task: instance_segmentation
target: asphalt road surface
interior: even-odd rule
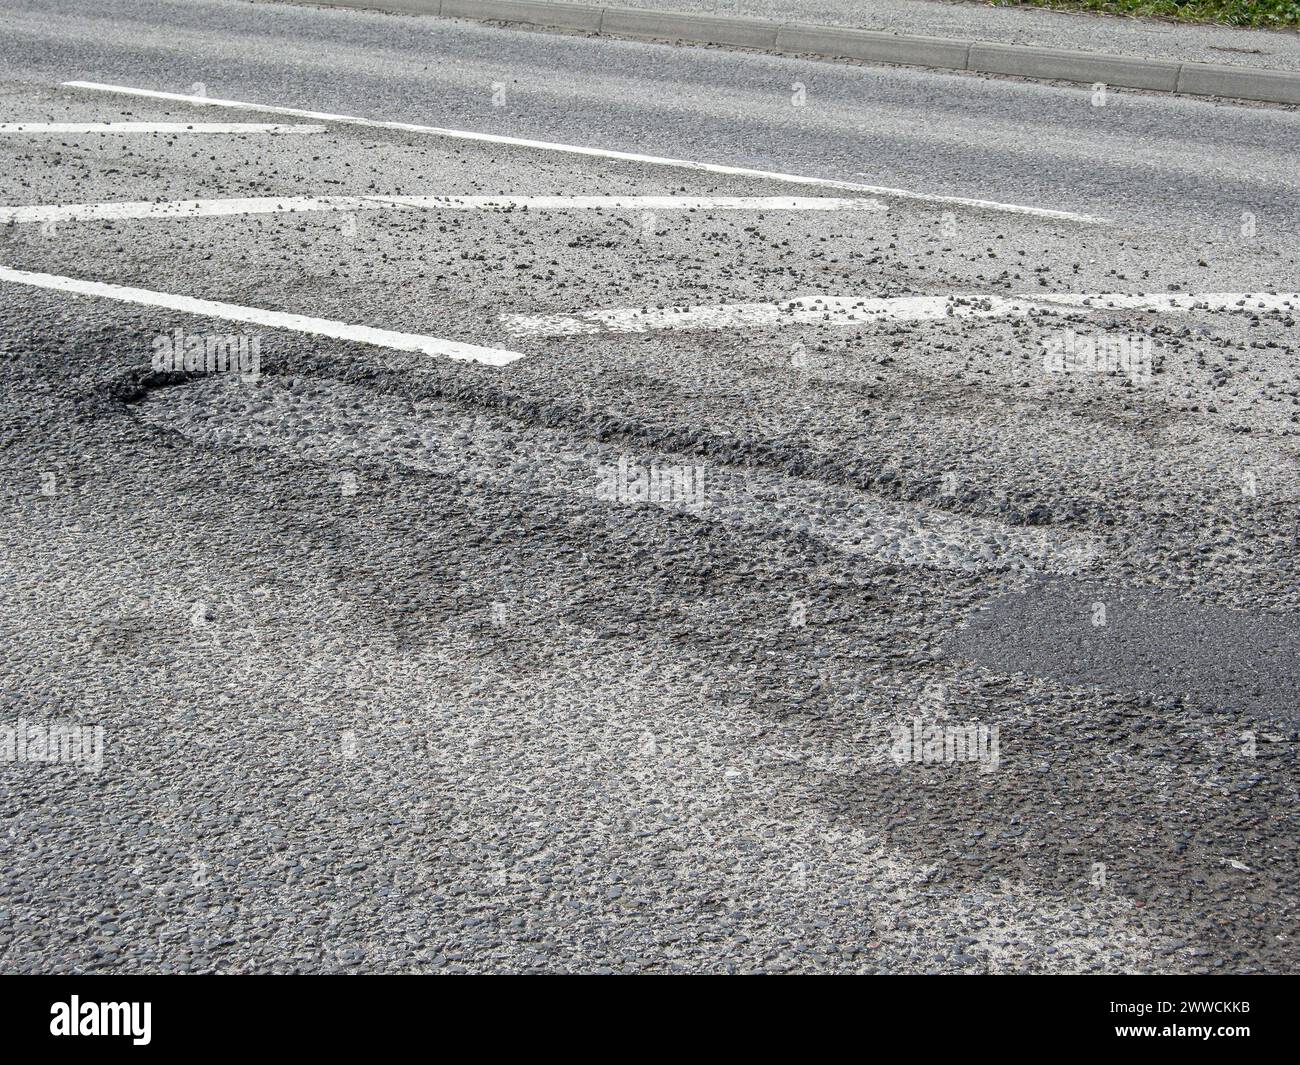
[[[470,23],[220,0],[0,1],[0,473],[3,497],[0,964],[5,972],[1286,972],[1296,964],[1299,409],[1296,110],[519,31]]]

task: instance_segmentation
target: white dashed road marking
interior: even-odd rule
[[[637,333],[664,330],[703,330],[813,324],[851,326],[880,321],[920,321],[967,317],[982,318],[1025,316],[1034,313],[1055,313],[1064,309],[1076,311],[1124,309],[1175,312],[1194,310],[1286,310],[1300,308],[1300,293],[1120,294],[1099,293],[1001,297],[976,294],[885,298],[847,297],[805,297],[777,303],[749,303],[672,307],[641,307],[546,315],[501,315],[499,320],[509,334],[520,336],[559,336],[603,333]]]
[[[287,197],[255,197],[153,202],[148,201],[34,205],[0,207],[0,224],[108,219],[191,218],[264,214],[399,209],[442,210],[526,210],[549,211],[586,210],[634,211],[829,211],[842,210],[883,212],[887,208],[877,200],[863,198],[793,197],[585,196],[363,196]]]
[[[521,353],[457,342],[424,335],[399,332],[275,311],[241,306],[148,290],[0,267],[0,281],[143,305],[162,307],[180,312],[307,333],[405,351],[414,351],[461,361],[474,361],[502,367],[523,357]]]
[[[688,160],[467,131],[309,110],[83,81],[67,81],[62,87],[143,97],[208,106],[232,108],[330,122],[357,125],[604,158],[797,184],[812,185],[832,189],[1026,215],[1084,224],[1106,224],[1106,219],[1077,213],[977,199],[920,193],[913,191],[830,179]]]
[[[325,126],[302,124],[228,123],[166,123],[132,122],[82,123],[52,122],[47,123],[34,122],[30,123],[0,123],[0,134],[199,134],[315,134],[325,132]]]

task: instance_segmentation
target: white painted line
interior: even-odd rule
[[[990,317],[1028,314],[1031,309],[1045,310],[1041,305],[998,297],[972,297],[967,304],[957,304],[948,296],[920,296],[893,298],[837,297],[805,297],[778,303],[747,303],[655,308],[650,307],[614,309],[565,315],[501,315],[499,321],[514,336],[558,336],[606,332],[635,333],[663,330],[687,330],[765,327],[787,325],[816,324],[854,325],[884,320],[917,321],[957,317]]]
[[[681,211],[729,210],[753,212],[815,210],[885,211],[886,207],[877,200],[862,198],[798,197],[576,196],[367,196],[261,197],[152,202],[146,201],[35,205],[0,207],[0,224],[74,220],[213,217],[261,214],[369,210],[403,208],[430,210],[537,210],[542,211],[593,210]]]
[[[247,307],[136,288],[0,267],[0,280],[80,295],[110,299],[142,305],[162,307],[180,312],[307,333],[405,351],[414,351],[461,361],[475,361],[494,366],[504,366],[522,357],[522,353],[455,342],[425,335],[406,333],[349,324],[344,322]]]
[[[1131,309],[1150,310],[1158,312],[1174,312],[1192,310],[1260,310],[1271,311],[1300,309],[1300,293],[1211,293],[1191,294],[1175,293],[1141,294],[1104,293],[1092,294],[1041,295],[1033,297],[1038,301],[1051,304],[1063,304],[1088,310]]]
[[[1108,220],[1078,213],[968,198],[926,194],[907,190],[763,170],[482,133],[300,109],[83,81],[67,81],[62,87],[143,97],[208,106],[224,107],[331,122],[357,125],[574,154],[805,185],[812,185],[840,190],[1019,214],[1085,224],[1105,224]]]
[[[40,205],[0,207],[0,223],[19,223],[76,220],[213,217],[276,213],[335,211],[351,211],[392,208],[391,204],[369,201],[366,197],[286,197],[258,197],[203,200],[150,202],[146,201]]]
[[[322,125],[246,123],[171,123],[125,122],[90,123],[51,122],[47,123],[0,123],[0,134],[224,134],[314,134],[326,132]]]
[[[501,315],[499,320],[508,333],[517,336],[559,336],[603,333],[638,333],[662,330],[700,330],[816,324],[851,326],[880,321],[921,321],[954,318],[1011,317],[1058,313],[1066,309],[1078,311],[1128,309],[1176,312],[1191,310],[1279,310],[1300,308],[1300,293],[1124,294],[1090,294],[1026,295],[1003,298],[978,294],[884,298],[850,297],[805,297],[777,303],[751,303],[669,307],[626,308],[553,315]]]
[[[878,200],[864,198],[804,197],[665,196],[661,195],[631,196],[606,196],[594,195],[560,196],[533,195],[496,197],[482,196],[376,196],[367,198],[423,209],[577,210],[667,210],[804,211],[835,211],[840,210],[883,212],[888,209]]]

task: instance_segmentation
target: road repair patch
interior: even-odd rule
[[[1247,712],[1294,726],[1300,719],[1300,675],[1295,668],[1300,656],[1300,618],[1293,614],[1247,612],[1198,603],[1168,591],[1049,580],[1025,592],[1003,596],[981,607],[949,642],[948,652],[1001,672],[1023,673],[1112,690],[1175,694],[1207,708]]]

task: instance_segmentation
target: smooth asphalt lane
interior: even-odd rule
[[[1100,121],[1083,91],[579,39],[335,11],[222,4],[99,7],[90,13],[14,4],[0,122],[311,122],[60,86],[77,79],[322,110],[1104,215],[1106,225],[882,195],[884,211],[745,208],[745,197],[868,195],[744,176],[326,121],[320,133],[0,134],[5,208],[257,198],[260,212],[17,221],[0,231],[5,701],[3,724],[52,719],[104,726],[103,765],[0,765],[0,794],[18,818],[3,871],[0,962],[7,971],[322,971],[1275,972],[1294,968],[1297,414],[1294,239],[1275,221],[1291,190],[1276,137],[1294,113],[1126,95],[1101,143],[1109,189],[1049,160],[1086,154],[1076,132]],[[178,334],[257,337],[256,375],[153,373],[151,359]],[[1152,342],[1150,373],[1045,373],[1043,352],[1066,335]],[[500,365],[294,323],[291,315],[518,354]],[[954,765],[911,744],[923,729],[996,729],[997,747]],[[548,197],[543,208],[448,210],[389,203],[405,196]],[[856,92],[822,114],[789,105],[792,69]],[[593,196],[714,197],[696,209],[561,206]],[[939,317],[870,319],[870,302],[945,297]],[[1044,295],[1148,293],[1150,306],[1050,305]],[[1240,230],[1242,166],[1267,206],[1249,237]],[[265,198],[351,198],[329,210],[266,211]],[[850,161],[865,129],[891,129],[872,168]],[[1281,293],[1171,306],[1175,293]],[[519,321],[631,326],[520,331]],[[218,303],[275,317],[222,318]],[[1220,146],[1194,171],[1194,144]]]

